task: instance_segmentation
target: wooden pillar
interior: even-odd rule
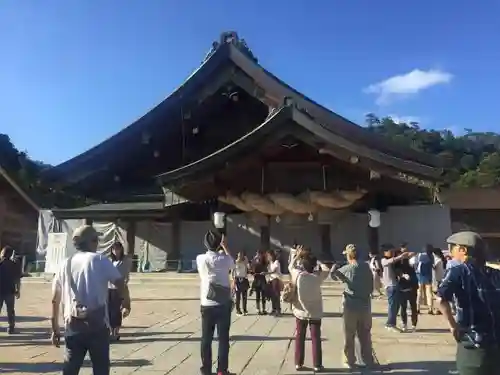
[[[368,226],[367,238],[368,246],[369,250],[373,253],[378,253],[379,251],[380,246],[379,241],[379,232],[378,228],[376,228]]]
[[[181,237],[181,229],[182,221],[177,218],[174,218],[171,224],[172,225],[171,229],[172,233],[171,242],[171,247],[170,252],[168,256],[168,261],[177,263],[181,258],[181,248],[182,244]]]
[[[132,257],[134,256],[135,252],[135,248],[136,226],[136,221],[128,221],[126,226],[127,230],[126,235],[126,244],[127,254]]]
[[[331,240],[331,226],[328,224],[319,224],[320,237],[321,249],[321,256],[322,260],[327,262],[332,261],[334,260],[334,256],[332,253],[331,249],[332,245]]]
[[[270,249],[270,219],[271,218],[267,217],[267,225],[264,225],[260,226],[260,234],[261,250],[262,250],[266,251]]]
[[[138,260],[136,255],[135,257],[135,248],[136,226],[136,221],[132,220],[127,221],[126,228],[126,240],[125,249],[128,256],[132,261],[131,272],[136,272],[138,269]]]

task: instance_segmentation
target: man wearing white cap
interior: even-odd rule
[[[123,280],[121,275],[108,258],[96,252],[98,248],[98,234],[92,226],[85,225],[76,229],[73,234],[73,243],[77,251],[74,255],[65,260],[58,272],[54,275],[52,301],[52,342],[57,348],[60,343],[59,312],[59,306],[62,305],[64,321],[66,350],[63,371],[63,375],[77,375],[88,351],[92,364],[94,375],[110,375],[110,364],[109,345],[110,341],[107,309],[108,283],[111,282],[118,287],[123,287]]]

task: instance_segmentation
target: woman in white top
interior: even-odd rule
[[[272,314],[278,316],[281,314],[281,308],[280,295],[282,288],[282,283],[281,279],[282,275],[281,270],[281,266],[276,254],[272,249],[267,252],[268,262],[268,271],[266,274],[268,278],[269,282],[269,291],[272,307]]]
[[[380,258],[376,252],[370,251],[369,255],[370,259],[369,265],[373,276],[373,283],[374,287],[372,296],[375,297],[375,292],[378,293],[378,297],[381,297],[383,295],[382,290],[383,285],[382,284],[382,277],[381,279],[383,269]]]
[[[442,281],[444,277],[446,262],[444,255],[441,249],[435,248],[433,251],[433,290],[436,291]]]
[[[129,258],[125,255],[123,245],[119,242],[115,242],[111,248],[110,258],[114,267],[116,267],[122,276],[124,281],[124,286],[121,290],[114,283],[109,283],[108,288],[108,312],[110,327],[110,339],[117,342],[120,338],[120,330],[122,326],[122,319],[124,315],[126,316],[130,310],[130,302],[128,290],[128,282],[131,265]]]
[[[235,262],[235,266],[233,270],[233,277],[236,300],[235,302],[236,306],[236,315],[247,315],[247,302],[249,286],[250,286],[249,281],[247,277],[248,275],[249,263],[247,258],[243,252],[239,252],[237,258]],[[242,305],[243,309],[241,309],[241,301]]]

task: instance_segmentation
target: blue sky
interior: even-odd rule
[[[500,122],[496,110],[500,93],[500,1],[484,0],[477,4],[464,0],[421,1],[319,0],[314,2],[294,1],[151,0],[145,1],[86,0],[74,1],[3,0],[0,4],[0,132],[9,134],[18,148],[25,150],[34,158],[55,164],[77,155],[115,133],[145,113],[173,91],[200,63],[213,41],[225,30],[235,30],[245,39],[263,66],[300,91],[345,117],[361,124],[366,112],[418,120],[426,127],[461,131],[464,127],[480,131],[500,131]]]

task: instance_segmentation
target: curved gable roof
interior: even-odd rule
[[[183,84],[162,102],[136,121],[111,137],[89,150],[45,172],[45,178],[55,180],[64,180],[64,175],[68,173],[77,173],[88,162],[97,160],[108,150],[120,147],[121,142],[138,137],[163,115],[171,110],[179,109],[184,98],[194,93],[204,82],[212,77],[217,68],[228,61],[234,64],[253,80],[256,84],[277,101],[277,106],[281,105],[286,97],[291,97],[298,106],[312,116],[316,122],[340,136],[399,159],[403,159],[432,167],[443,167],[442,161],[438,158],[397,144],[358,125],[327,109],[288,85],[258,64],[257,60],[248,48],[243,39],[239,39],[235,32],[222,33],[220,43],[214,42],[213,48],[201,66],[185,80]],[[92,170],[86,172],[92,175]]]
[[[162,184],[167,185],[175,184],[182,179],[202,174],[209,174],[227,165],[229,159],[234,163],[240,157],[251,154],[258,147],[270,139],[278,140],[290,134],[294,130],[287,129],[285,125],[291,121],[297,126],[314,135],[317,140],[325,144],[325,150],[329,151],[329,146],[333,145],[337,148],[357,156],[364,161],[390,169],[394,171],[398,171],[430,181],[438,181],[442,173],[441,169],[430,166],[384,153],[378,150],[371,149],[348,138],[343,137],[333,132],[328,128],[318,123],[308,114],[291,104],[280,108],[270,115],[265,121],[250,132],[223,148],[201,159],[171,171],[166,172],[158,176]]]

